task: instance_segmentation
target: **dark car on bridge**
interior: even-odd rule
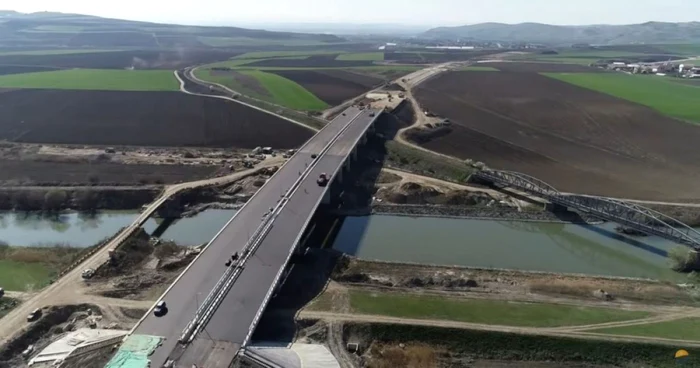
[[[325,173],[321,173],[323,174],[320,174],[318,179],[317,180],[317,184],[322,187],[327,185],[328,181],[327,175]]]
[[[166,314],[167,314],[168,309],[165,301],[162,300],[157,303],[155,308],[154,309],[154,314],[156,317],[160,317]]]

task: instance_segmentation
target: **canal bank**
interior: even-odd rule
[[[40,289],[49,283],[60,271],[104,239],[112,236],[122,228],[131,224],[138,215],[136,210],[128,211],[102,211],[94,213],[65,212],[53,215],[19,212],[0,212],[0,286],[8,290],[26,291]],[[152,235],[159,229],[159,238],[185,246],[196,246],[208,242],[237,211],[232,209],[207,209],[189,217],[171,220],[150,218],[143,227],[147,234]]]
[[[620,234],[615,231],[615,224],[609,223],[594,225],[550,222],[489,220],[381,215],[358,217],[345,217],[333,243],[333,248],[361,259],[428,264],[537,271],[579,274],[647,278],[681,282],[687,277],[671,270],[667,261],[668,252],[679,245],[658,237],[633,237]]]

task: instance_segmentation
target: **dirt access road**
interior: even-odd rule
[[[202,94],[189,91],[185,88],[185,83],[176,70],[174,73],[180,84],[180,90],[184,93],[192,95],[208,97],[231,101],[262,112],[272,115],[276,117],[301,126],[314,131],[318,131],[318,129],[281,115],[275,113],[270,111],[244,102],[230,97],[225,96]],[[197,78],[194,73],[195,68],[188,68],[184,70],[185,77],[196,83],[208,86],[215,86],[231,93],[232,95],[241,93],[232,90],[226,86],[216,83],[208,82]],[[326,122],[324,119],[323,121],[324,125]],[[281,106],[280,106],[280,108],[286,108]],[[260,101],[267,103],[266,101]]]
[[[403,128],[398,131],[395,139],[402,144],[436,155],[448,158],[455,158],[438,152],[427,149],[411,142],[405,139],[404,134],[407,130],[422,127],[429,123],[434,124],[439,123],[442,119],[434,117],[427,117],[413,93],[413,88],[426,81],[437,76],[442,73],[450,70],[454,62],[449,62],[414,72],[396,80],[394,82],[402,87],[406,90],[405,94],[407,99],[411,104],[415,113],[416,119],[412,125]]]
[[[310,319],[318,319],[330,322],[355,322],[382,323],[425,326],[477,330],[496,331],[500,332],[565,337],[616,341],[637,342],[648,342],[676,346],[680,344],[687,347],[700,347],[700,341],[668,339],[662,338],[595,333],[585,331],[599,328],[614,327],[669,321],[689,317],[697,317],[700,312],[673,315],[661,320],[657,318],[653,318],[623,322],[610,326],[606,324],[555,328],[516,327],[452,321],[446,320],[401,318],[377,315],[368,315],[349,313],[326,312],[305,310],[298,313],[297,318]]]
[[[127,227],[123,230],[107,244],[79,265],[47,287],[34,295],[9,313],[0,320],[0,345],[4,345],[27,325],[26,316],[35,309],[52,305],[71,304],[78,302],[92,303],[111,299],[94,296],[84,296],[84,286],[81,275],[83,270],[90,268],[94,269],[108,260],[108,254],[109,250],[116,247],[144,222],[165,201],[172,196],[183,190],[206,186],[226,184],[253,174],[267,167],[280,165],[284,160],[278,157],[263,161],[258,167],[221,177],[184,183],[168,186],[164,190],[162,194],[152,203]]]

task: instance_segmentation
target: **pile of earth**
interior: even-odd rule
[[[40,351],[50,344],[54,338],[63,333],[86,327],[96,327],[96,321],[101,319],[102,312],[97,306],[88,304],[75,305],[53,306],[42,309],[42,315],[39,319],[32,323],[24,330],[22,334],[11,340],[0,349],[0,367],[22,367],[26,364],[23,359],[22,354],[30,345],[34,345],[34,351]]]
[[[423,185],[413,182],[405,182],[397,186],[385,187],[378,190],[376,194],[377,198],[390,203],[399,204],[408,204],[419,205],[423,204],[444,205],[467,206],[485,206],[494,200],[487,194],[476,192],[472,192],[464,190],[448,190],[444,192],[430,186]]]

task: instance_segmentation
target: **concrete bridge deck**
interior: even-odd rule
[[[242,345],[246,343],[304,230],[329,188],[317,186],[316,180],[322,172],[332,176],[341,169],[376,118],[372,111],[351,107],[321,130],[296,153],[237,213],[167,291],[162,298],[168,305],[168,313],[162,317],[155,317],[150,311],[134,330],[134,334],[160,336],[166,338],[151,356],[151,367],[160,367],[169,359],[176,359],[176,367],[205,366],[209,368],[228,367]],[[225,271],[224,261],[235,252],[241,252],[256,228],[261,224],[263,215],[276,206],[281,197],[300,177],[307,167],[311,168],[296,190],[288,196],[289,200],[253,255],[245,264],[241,273],[206,326],[193,342],[184,349],[178,342],[181,332],[193,318],[198,307],[214,287]],[[313,153],[319,155],[316,159],[312,158]]]

